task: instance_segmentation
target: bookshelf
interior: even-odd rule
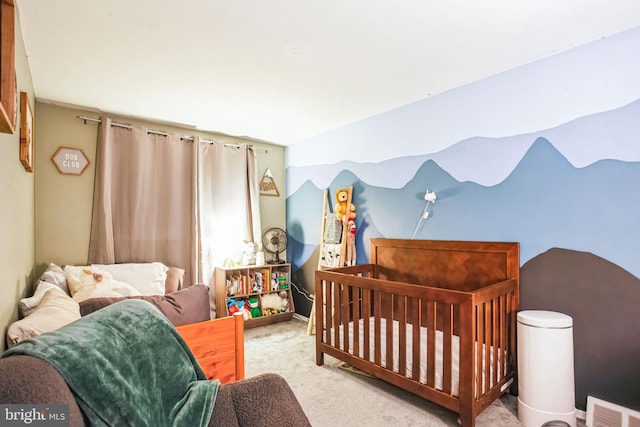
[[[230,268],[216,267],[214,274],[214,281],[216,301],[216,317],[220,318],[232,315],[241,307],[241,311],[245,318],[245,329],[274,323],[291,319],[295,311],[290,282],[291,264],[282,264],[273,264],[242,266]]]

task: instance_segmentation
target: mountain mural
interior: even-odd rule
[[[305,182],[310,181],[320,188],[329,187],[333,178],[343,170],[348,170],[370,185],[396,189],[404,187],[420,166],[428,160],[433,160],[460,182],[469,181],[488,186],[497,185],[509,176],[538,137],[552,141],[557,150],[575,167],[585,167],[605,158],[631,162],[640,161],[640,152],[637,148],[637,142],[640,135],[640,100],[636,100],[628,105],[612,110],[579,118],[550,129],[504,137],[474,137],[463,140],[437,153],[393,158],[377,163],[360,163],[353,161],[341,161],[334,164],[297,167],[291,164],[287,169],[287,195],[295,193]],[[380,169],[394,171],[393,175],[380,175]],[[389,141],[390,145],[402,142]]]
[[[628,321],[637,318],[637,303],[640,299],[640,280],[614,264],[593,254],[557,248],[553,248],[530,260],[521,267],[520,308],[524,310],[541,309],[564,313],[572,317],[573,323],[576,405],[580,408],[586,407],[587,395],[606,396],[608,400],[640,411],[640,382],[634,379],[640,378],[640,365],[636,360],[640,352],[640,330]]]
[[[358,263],[368,260],[368,238],[374,237],[410,238],[416,231],[416,238],[463,240],[521,241],[521,263],[525,262],[552,247],[557,247],[593,253],[610,261],[640,278],[640,268],[635,255],[640,252],[640,242],[634,232],[640,212],[640,199],[628,196],[640,180],[640,162],[627,162],[619,160],[601,160],[582,168],[574,167],[549,140],[540,137],[534,140],[513,171],[497,185],[485,186],[469,181],[460,182],[433,160],[426,160],[402,188],[391,188],[370,185],[352,171],[342,170],[329,185],[331,196],[339,188],[353,185],[356,212]],[[287,198],[287,229],[292,241],[289,248],[294,265],[303,265],[320,241],[323,190],[308,181]],[[426,188],[435,191],[438,198],[428,219],[419,223]],[[397,164],[381,163],[377,169],[377,176],[394,176]]]

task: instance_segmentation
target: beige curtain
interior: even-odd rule
[[[259,198],[259,180],[255,150],[248,144],[233,145],[215,141],[185,140],[176,134],[158,135],[141,126],[122,127],[113,124],[111,118],[102,118],[99,130],[93,210],[89,254],[89,263],[158,262],[186,269],[185,284],[204,283],[209,285],[213,294],[212,274],[216,265],[220,265],[228,258],[236,258],[247,241],[259,242],[261,237]],[[215,302],[212,295],[212,314],[215,314]]]
[[[221,266],[227,259],[235,261],[240,257],[247,242],[261,242],[261,228],[259,204],[259,180],[255,150],[248,144],[233,145],[214,141],[199,143],[198,192],[199,251],[201,262],[199,281],[210,284],[211,308],[215,311],[215,301],[212,277],[215,266]]]
[[[182,139],[176,134],[158,135],[139,125],[128,128],[112,125],[111,118],[103,118],[99,128],[92,223],[88,258],[90,263],[114,263],[159,261],[167,265],[186,269],[185,283],[192,283],[191,273],[194,269],[195,251],[194,218],[195,200],[193,160],[194,142]]]

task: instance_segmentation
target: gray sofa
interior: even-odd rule
[[[310,426],[309,421],[292,390],[281,376],[274,374],[265,374],[236,382],[223,385],[219,387],[209,426],[241,427],[278,425],[296,427]],[[69,426],[90,425],[82,411],[64,378],[53,365],[41,358],[22,354],[4,355],[0,360],[0,404],[59,404],[68,405]],[[175,293],[173,297],[153,298],[147,301],[154,305],[173,324],[184,323],[183,315],[192,320],[194,308],[189,301],[200,300],[207,291],[205,285],[191,288],[187,288]],[[119,301],[107,299],[91,303],[85,313],[108,306]],[[100,381],[99,372],[96,372],[96,382]],[[4,421],[0,413],[0,424]],[[202,309],[202,316],[207,311]]]
[[[209,426],[240,427],[254,427],[275,425],[296,427],[310,426],[309,421],[291,389],[283,378],[275,374],[264,374],[237,382],[221,386],[218,393]],[[13,356],[0,359],[0,404],[63,404],[69,406],[69,426],[82,426],[87,425],[82,413],[64,379],[53,367],[43,360],[32,356]]]

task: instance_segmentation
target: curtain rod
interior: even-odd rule
[[[77,118],[83,121],[86,126],[88,121],[99,123],[102,123],[102,120],[84,116],[77,116]],[[123,123],[111,122],[111,125],[124,128],[131,130],[133,127],[132,125],[124,124]],[[166,136],[169,134],[164,131],[159,131],[151,129],[147,129],[147,133],[160,135],[162,136]],[[272,150],[268,148],[257,148],[251,144],[250,146],[255,149],[267,153]],[[238,144],[225,143],[224,146],[227,147],[240,148],[240,145]],[[192,136],[181,136],[181,139],[194,141],[196,139]],[[213,143],[213,140],[200,139],[201,142],[209,143]]]

